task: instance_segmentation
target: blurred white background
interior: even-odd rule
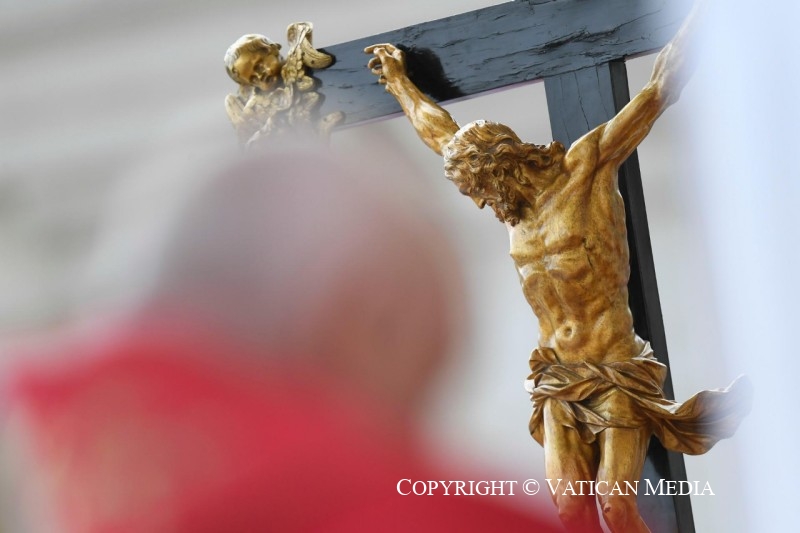
[[[134,2],[87,0],[1,0],[0,7],[0,327],[6,339],[65,324],[87,305],[84,291],[76,289],[99,236],[108,235],[102,223],[110,194],[146,162],[192,145],[236,142],[223,108],[223,97],[236,88],[223,70],[222,57],[229,44],[243,33],[262,33],[284,44],[286,24],[307,19],[315,24],[314,44],[321,47],[498,3],[480,0],[387,2],[371,0],[280,2],[244,0],[141,0]],[[800,196],[792,144],[797,123],[797,60],[777,52],[795,50],[788,21],[798,20],[798,8],[770,6],[754,15],[741,1],[717,15],[717,29],[708,33],[697,74],[678,104],[665,113],[639,151],[676,396],[680,401],[701,389],[726,386],[738,373],[750,373],[757,385],[756,407],[733,440],[720,442],[707,456],[687,457],[688,479],[709,482],[716,495],[692,498],[697,531],[779,531],[784,510],[790,509],[796,454],[791,391],[798,365],[789,346],[798,291],[794,272],[797,262],[796,228]],[[507,249],[507,233],[489,211],[480,211],[442,177],[441,160],[423,146],[404,117],[336,133],[331,145],[349,150],[380,134],[386,147],[369,161],[379,175],[381,166],[411,160],[417,169],[407,184],[409,191],[426,190],[457,243],[465,269],[470,317],[462,347],[436,398],[427,424],[430,440],[447,453],[441,460],[467,461],[479,471],[499,472],[506,479],[544,478],[542,451],[526,432],[530,403],[521,385],[528,373],[527,358],[538,337],[535,319],[523,300]],[[551,140],[543,84],[532,84],[446,106],[459,123],[484,118],[507,123],[524,139],[542,144]],[[149,219],[171,190],[152,190],[114,216],[134,227]],[[628,61],[631,92],[637,92],[649,78],[653,55]],[[133,261],[107,276],[126,280],[124,290],[134,292],[145,267]],[[119,285],[98,283],[91,295],[112,298]]]

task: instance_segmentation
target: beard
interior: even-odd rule
[[[519,223],[521,216],[522,202],[515,192],[509,190],[504,187],[498,187],[499,199],[487,201],[490,206],[499,220],[512,226],[514,226]]]
[[[518,224],[521,216],[520,211],[520,206],[511,204],[504,202],[497,204],[492,204],[491,206],[497,218],[502,222],[507,223],[512,226]]]

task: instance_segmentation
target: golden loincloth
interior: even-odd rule
[[[705,453],[720,439],[731,437],[749,410],[752,396],[752,386],[746,377],[740,376],[728,388],[702,391],[683,403],[668,400],[663,396],[662,386],[666,377],[667,367],[656,360],[648,342],[641,354],[627,361],[598,364],[587,362],[575,364],[562,364],[553,350],[548,348],[536,348],[530,359],[531,374],[524,384],[531,395],[533,410],[529,426],[532,437],[543,446],[544,429],[542,422],[545,403],[551,402],[550,412],[557,422],[578,431],[583,441],[587,443],[594,442],[597,434],[607,428],[638,428],[648,423],[666,449],[693,455]]]

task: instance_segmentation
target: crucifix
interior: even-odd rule
[[[637,482],[640,474],[654,486],[661,480],[686,481],[682,455],[667,451],[651,433],[673,449],[701,454],[720,437],[694,432],[681,442],[680,420],[668,417],[686,410],[693,429],[707,422],[703,404],[720,406],[719,393],[702,393],[683,405],[672,403],[673,395],[641,183],[635,148],[669,102],[685,36],[674,39],[675,52],[660,55],[652,83],[657,97],[645,90],[629,104],[624,58],[661,48],[675,33],[689,6],[658,0],[613,0],[601,3],[576,0],[533,0],[512,2],[327,48],[323,53],[336,59],[330,67],[317,73],[326,99],[320,110],[350,125],[404,111],[427,146],[445,157],[446,175],[481,207],[488,204],[510,231],[513,257],[525,295],[540,321],[540,345],[531,357],[530,391],[534,402],[531,433],[545,448],[548,477],[608,483]],[[508,127],[479,120],[461,128],[438,103],[536,79],[544,79],[554,140],[548,147],[523,143]],[[640,495],[638,506],[628,498],[607,498],[597,490],[605,520],[613,531],[647,531],[639,513],[654,531],[694,531],[688,496],[674,493]],[[268,92],[278,74],[232,50],[229,74],[255,91],[227,105],[235,125],[258,107],[283,110],[285,97],[294,93],[291,77],[285,76],[280,92]],[[600,529],[593,499],[553,495],[565,523],[579,528]],[[289,55],[312,69],[317,53],[309,44],[294,43]],[[369,66],[398,102],[386,97],[365,67],[361,50],[376,54]],[[316,108],[323,100],[308,92],[303,97]],[[270,115],[267,124],[271,129],[284,115]],[[261,45],[267,51],[274,44],[265,39]]]

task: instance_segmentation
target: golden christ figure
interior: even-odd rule
[[[749,407],[751,392],[749,381],[739,378],[726,390],[702,391],[682,404],[665,399],[662,388],[667,368],[657,361],[648,342],[636,335],[628,302],[629,258],[623,201],[618,188],[618,169],[644,138],[663,111],[677,99],[689,75],[685,59],[687,44],[696,15],[692,15],[675,37],[658,55],[650,82],[615,117],[576,140],[568,150],[558,141],[545,146],[522,142],[510,128],[498,123],[478,120],[462,127],[443,109],[426,96],[408,79],[403,52],[391,44],[376,44],[364,51],[374,55],[368,66],[400,104],[424,143],[444,158],[445,176],[480,207],[488,204],[510,233],[510,254],[516,266],[524,294],[539,322],[539,344],[530,357],[531,374],[525,383],[534,404],[529,428],[534,439],[544,447],[547,478],[576,486],[582,481],[595,481],[598,486],[623,486],[639,482],[650,438],[654,433],[667,449],[689,454],[704,454],[721,438],[731,437]],[[643,532],[648,530],[638,511],[635,494],[610,491],[597,495],[604,520],[613,532]],[[595,496],[556,492],[553,496],[563,523],[571,530],[601,531]]]

